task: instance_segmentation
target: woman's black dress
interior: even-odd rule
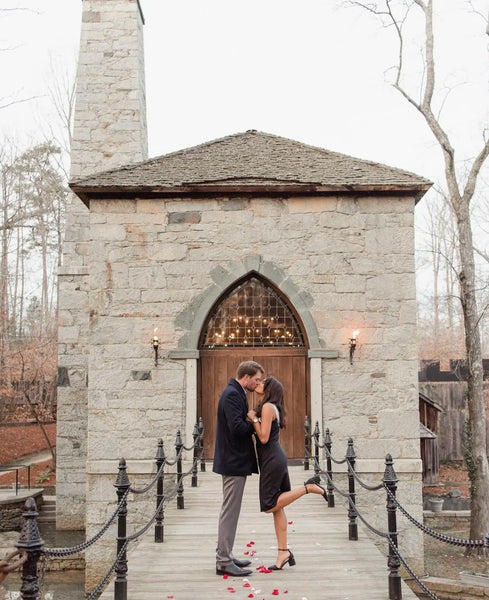
[[[257,436],[256,443],[260,473],[259,487],[260,509],[263,512],[272,509],[276,504],[279,496],[284,492],[291,490],[290,481],[287,466],[287,457],[282,447],[279,442],[279,434],[280,428],[276,419],[272,421],[269,439],[266,444],[262,444]]]

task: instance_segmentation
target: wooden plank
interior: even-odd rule
[[[173,501],[165,513],[165,541],[161,544],[154,544],[152,530],[130,549],[128,556],[128,600],[164,600],[172,596],[176,600],[194,600],[198,598],[211,598],[215,600],[246,599],[251,594],[257,600],[270,599],[274,590],[289,600],[388,600],[388,573],[385,558],[361,529],[357,542],[348,540],[348,520],[345,508],[329,509],[322,496],[310,494],[304,496],[286,509],[289,526],[288,532],[289,544],[296,558],[297,565],[263,575],[255,569],[261,565],[269,566],[276,558],[276,548],[272,516],[259,512],[257,475],[248,478],[234,551],[237,558],[244,558],[247,552],[255,551],[252,561],[253,574],[247,578],[224,578],[215,574],[215,551],[218,515],[221,501],[221,477],[209,472],[199,474],[198,488],[185,487],[185,510],[177,510]],[[289,471],[294,485],[299,485],[312,473],[303,471],[302,467],[291,467]],[[403,600],[416,600],[414,593],[402,583]],[[99,598],[106,600],[114,599],[112,583]]]

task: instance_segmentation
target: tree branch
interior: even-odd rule
[[[474,193],[479,173],[485,161],[489,155],[489,137],[484,146],[481,150],[479,154],[474,161],[470,170],[465,187],[463,195],[465,200],[470,203]]]
[[[38,98],[41,96],[31,96],[33,97],[17,100],[15,100],[9,101],[4,104],[0,104],[0,110],[16,104],[18,104],[30,101]]]

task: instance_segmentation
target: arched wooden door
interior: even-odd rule
[[[200,346],[198,414],[203,418],[205,429],[205,458],[212,458],[214,452],[216,415],[219,396],[231,377],[235,377],[238,364],[244,360],[256,360],[264,367],[266,375],[273,375],[284,384],[287,418],[287,428],[281,432],[281,442],[289,458],[300,458],[304,456],[304,423],[306,414],[311,414],[308,390],[307,349],[305,334],[298,317],[280,292],[269,283],[257,275],[253,275],[224,294],[211,311],[204,327]],[[250,408],[258,401],[253,394],[248,394]]]

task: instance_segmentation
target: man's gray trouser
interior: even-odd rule
[[[232,553],[241,506],[244,488],[246,481],[246,476],[230,476],[222,475],[223,501],[219,517],[218,534],[218,540],[216,552],[216,566],[220,568],[230,565],[234,558]]]

